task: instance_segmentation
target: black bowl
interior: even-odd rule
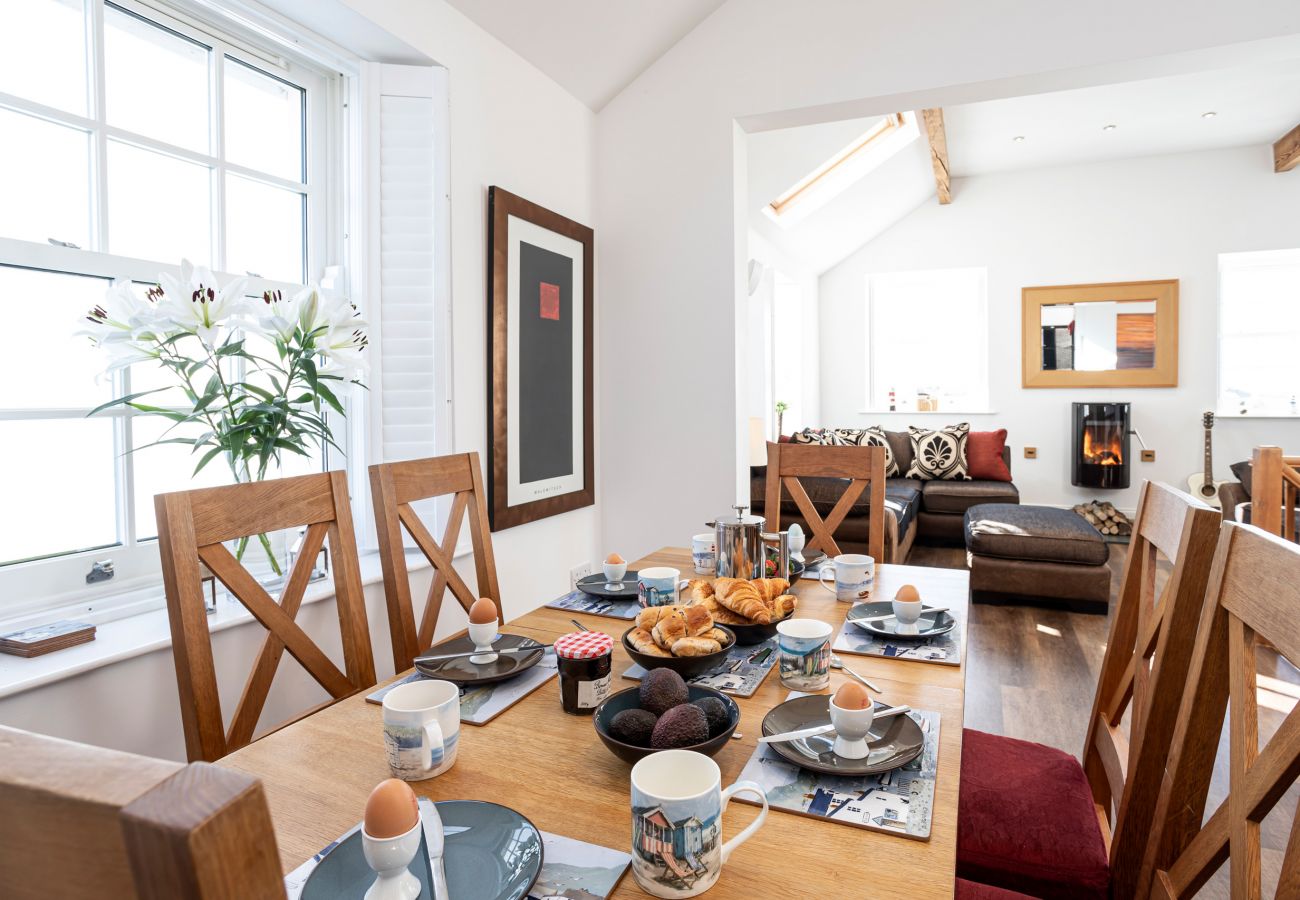
[[[746,646],[757,645],[777,634],[777,621],[767,625],[755,623],[742,625],[732,624],[724,626],[734,633],[737,645]]]
[[[656,656],[643,653],[634,648],[628,638],[630,634],[637,626],[627,629],[622,636],[623,647],[631,658],[644,669],[665,668],[673,669],[686,680],[703,673],[715,666],[736,642],[736,637],[729,627],[715,624],[714,627],[728,634],[729,640],[721,646],[720,650],[706,655],[689,657]]]
[[[789,574],[786,576],[791,588],[796,584],[804,573],[806,568],[805,564],[797,560],[789,559]]]
[[[630,688],[609,697],[596,708],[593,715],[593,724],[598,735],[607,748],[622,760],[631,764],[656,751],[651,748],[625,743],[611,736],[608,724],[616,714],[626,709],[640,708],[639,688]],[[726,706],[729,714],[729,723],[721,733],[699,744],[681,748],[698,752],[711,756],[717,753],[728,741],[739,724],[740,710],[734,700],[722,692],[706,687],[688,685],[689,699],[693,701],[706,697],[716,697]]]

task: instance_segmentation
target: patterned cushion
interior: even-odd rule
[[[967,422],[945,428],[934,430],[909,426],[914,458],[906,476],[923,480],[965,480],[969,478],[967,466],[966,443],[970,428]]]
[[[879,426],[871,426],[863,431],[863,435],[860,444],[871,446],[879,446],[885,448],[885,473],[888,478],[899,477],[900,473],[899,465],[889,441],[883,428]]]
[[[864,429],[849,428],[819,429],[807,428],[795,434],[791,439],[792,443],[823,445],[850,446],[882,446],[885,450],[886,477],[896,477],[901,473],[891,445],[883,429],[877,426]]]
[[[790,443],[799,444],[830,445],[835,443],[835,438],[833,432],[827,429],[806,428],[801,431],[795,432],[790,439]]]

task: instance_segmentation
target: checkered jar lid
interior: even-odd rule
[[[566,633],[555,641],[554,646],[557,656],[570,659],[581,659],[596,658],[611,653],[614,639],[608,634],[596,631]]]

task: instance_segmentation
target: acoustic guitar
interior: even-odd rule
[[[1204,432],[1204,468],[1202,472],[1191,475],[1188,479],[1188,489],[1190,493],[1214,508],[1220,508],[1219,486],[1227,482],[1213,480],[1212,443],[1212,430],[1214,423],[1214,413],[1208,411],[1203,414],[1202,421]]]

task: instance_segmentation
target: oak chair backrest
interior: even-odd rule
[[[768,442],[767,447],[767,468],[765,508],[766,526],[770,532],[780,530],[782,489],[787,490],[813,533],[806,543],[805,550],[823,549],[831,558],[842,553],[833,535],[865,490],[869,492],[868,553],[877,562],[884,562],[885,521],[885,448],[876,446],[828,446]],[[800,480],[804,477],[848,479],[849,483],[831,511],[824,519],[817,511]]]
[[[205,763],[180,764],[71,742],[0,726],[0,893],[11,900],[94,897],[112,898],[238,900],[285,897],[285,891],[274,832],[261,782],[251,776]]]
[[[1262,446],[1254,449],[1252,456],[1251,495],[1251,523],[1261,529],[1290,541],[1300,538],[1295,532],[1295,514],[1300,483],[1300,457],[1284,455],[1280,447]]]
[[[489,597],[496,605],[500,623],[504,618],[487,515],[487,500],[478,453],[473,452],[370,466],[372,495],[385,588],[395,671],[401,672],[412,667],[414,657],[431,646],[447,588],[467,612],[479,597]],[[415,624],[413,603],[403,545],[402,529],[409,534],[433,568],[433,578],[418,629]],[[417,501],[452,495],[450,512],[441,542],[437,542],[410,504]],[[464,518],[468,517],[478,589],[472,592],[451,563]]]
[[[1232,897],[1253,900],[1261,895],[1260,824],[1300,774],[1300,707],[1292,708],[1263,749],[1259,745],[1256,652],[1264,641],[1293,666],[1300,662],[1300,630],[1295,621],[1300,606],[1300,547],[1250,525],[1224,522],[1216,548],[1207,603],[1198,632],[1191,667],[1157,807],[1155,825],[1144,863],[1145,886],[1156,898],[1192,897],[1228,859]],[[1206,821],[1204,814],[1225,715],[1229,707],[1229,795]],[[1300,818],[1293,821],[1281,862],[1276,897],[1296,897],[1300,890]]]
[[[1173,733],[1203,605],[1221,517],[1218,512],[1190,495],[1163,484],[1148,481],[1143,484],[1111,625],[1082,757],[1110,853],[1112,885],[1116,897],[1130,896],[1137,881],[1158,796],[1160,778]],[[1173,567],[1160,593],[1156,590],[1158,553],[1163,553]],[[1126,712],[1131,712],[1127,736],[1122,726]]]
[[[334,472],[159,495],[155,499],[161,557],[188,758],[213,761],[251,742],[281,658],[286,649],[336,701],[376,684],[376,678],[345,473]],[[268,631],[227,730],[221,708],[202,589],[200,564],[205,565]],[[226,542],[303,525],[308,527],[293,569],[286,575],[278,604],[225,546]],[[327,536],[346,673],[340,670],[295,621],[319,553]]]

